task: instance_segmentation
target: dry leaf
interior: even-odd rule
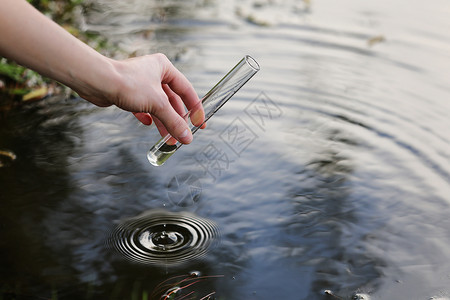
[[[43,86],[28,93],[24,95],[22,99],[23,101],[38,100],[44,98],[48,93],[48,88],[45,86]]]
[[[377,35],[379,36],[375,36],[369,39],[368,39],[367,43],[370,47],[374,45],[385,41],[385,37],[382,35]]]

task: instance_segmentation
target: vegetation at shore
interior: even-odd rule
[[[13,107],[32,101],[41,99],[49,95],[65,93],[71,94],[71,90],[65,87],[53,80],[46,78],[31,70],[19,65],[13,61],[0,56],[0,113],[9,110]],[[78,25],[77,12],[83,11],[84,5],[84,0],[26,0],[44,14],[59,24],[69,32],[78,38],[89,44],[94,41],[97,48],[105,47],[106,42],[98,35],[81,31]]]

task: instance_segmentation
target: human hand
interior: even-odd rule
[[[185,113],[184,104],[190,112],[190,118],[193,125],[200,126],[204,121],[204,112],[200,101],[191,84],[180,71],[175,68],[164,54],[154,54],[121,61],[110,60],[118,80],[111,92],[99,90],[94,92],[90,88],[87,94],[84,90],[79,92],[80,96],[99,106],[106,106],[115,105],[134,114],[138,120],[149,126],[154,120],[162,136],[168,133],[182,143],[189,144],[192,140],[192,135],[187,123],[183,118]],[[108,86],[107,82],[100,87]]]

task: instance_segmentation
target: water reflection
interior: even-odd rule
[[[0,251],[2,258],[2,270],[0,280],[1,289],[19,294],[34,296],[47,292],[50,285],[54,282],[76,279],[69,266],[59,264],[59,253],[47,243],[48,237],[45,221],[50,211],[68,198],[72,190],[68,166],[67,157],[73,153],[76,146],[79,142],[82,129],[73,117],[76,113],[72,101],[65,101],[59,98],[51,98],[44,103],[34,104],[23,108],[19,111],[13,110],[4,119],[0,119],[0,139],[2,146],[13,149],[17,158],[10,166],[0,169],[1,192],[0,197],[0,212],[1,228]],[[13,289],[19,284],[19,291]]]
[[[136,0],[124,3],[121,1],[100,1],[89,2],[80,18],[81,17],[84,30],[98,34],[107,38],[109,43],[122,50],[115,54],[123,57],[145,55],[151,53],[161,52],[167,55],[172,61],[177,62],[183,61],[192,55],[190,47],[183,42],[183,37],[190,31],[194,29],[189,26],[184,26],[183,21],[191,22],[194,14],[196,4],[191,1],[148,1]]]
[[[198,135],[193,144],[179,151],[167,165],[156,169],[147,164],[145,153],[154,142],[151,129],[138,125],[132,115],[113,109],[97,109],[82,102],[53,100],[36,103],[24,110],[13,110],[0,126],[0,148],[15,153],[16,159],[0,170],[0,250],[1,254],[0,287],[6,296],[25,295],[63,299],[133,299],[150,297],[153,290],[166,294],[176,284],[193,283],[191,272],[197,270],[204,281],[185,288],[184,292],[198,291],[201,298],[215,291],[214,297],[256,299],[350,299],[358,294],[381,299],[428,299],[433,295],[445,297],[448,291],[449,257],[449,139],[446,135],[449,87],[443,70],[449,69],[446,48],[448,17],[442,13],[443,0],[426,6],[433,18],[423,19],[423,2],[409,1],[403,6],[418,12],[408,19],[388,1],[365,3],[349,0],[336,4],[311,1],[308,13],[297,2],[231,1],[136,1],[131,4],[120,1],[99,1],[86,8],[86,29],[105,33],[114,44],[137,54],[166,50],[202,95],[235,60],[247,53],[253,54],[262,64],[262,72],[208,124],[208,130]],[[171,215],[184,216],[186,212],[213,222],[221,229],[220,243],[199,260],[179,265],[140,264],[113,253],[104,245],[111,228],[146,211],[164,208]],[[261,128],[242,112],[262,91],[279,106],[283,116],[269,120]],[[234,161],[219,176],[212,178],[194,157],[212,143]],[[237,117],[254,131],[256,137],[246,145],[245,151],[237,153],[222,139],[224,131]],[[145,251],[159,244],[170,245],[180,237],[173,231],[160,236],[144,230],[135,235]],[[386,40],[369,48],[367,40],[382,33]]]
[[[295,260],[302,266],[313,266],[314,277],[311,283],[309,298],[317,298],[321,291],[330,290],[335,294],[350,300],[355,291],[362,291],[371,292],[379,288],[379,281],[383,275],[382,269],[385,264],[382,258],[371,253],[360,240],[367,234],[365,221],[358,218],[356,203],[357,199],[353,199],[351,181],[354,168],[351,158],[340,152],[340,148],[330,142],[330,148],[322,149],[312,161],[306,165],[304,169],[297,174],[299,183],[293,190],[294,212],[285,226],[288,232],[288,245],[296,245],[297,252],[300,244],[302,253],[301,257],[295,256]],[[342,134],[338,129],[328,132],[327,140],[333,142],[342,141]],[[347,137],[344,142],[348,145],[357,144]],[[360,228],[356,232],[353,228]]]

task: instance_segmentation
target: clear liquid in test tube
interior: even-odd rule
[[[239,61],[237,65],[232,68],[202,99],[199,105],[202,105],[205,113],[205,122],[209,120],[236,92],[260,70],[259,64],[251,56],[247,55]],[[181,143],[177,141],[174,144],[174,139],[168,134],[163,137],[148,151],[147,156],[150,163],[155,166],[160,166],[181,147]],[[190,115],[194,114],[198,108],[195,107],[187,112],[184,118],[188,124],[191,124],[191,129],[193,135],[201,126],[194,126],[190,121]]]

